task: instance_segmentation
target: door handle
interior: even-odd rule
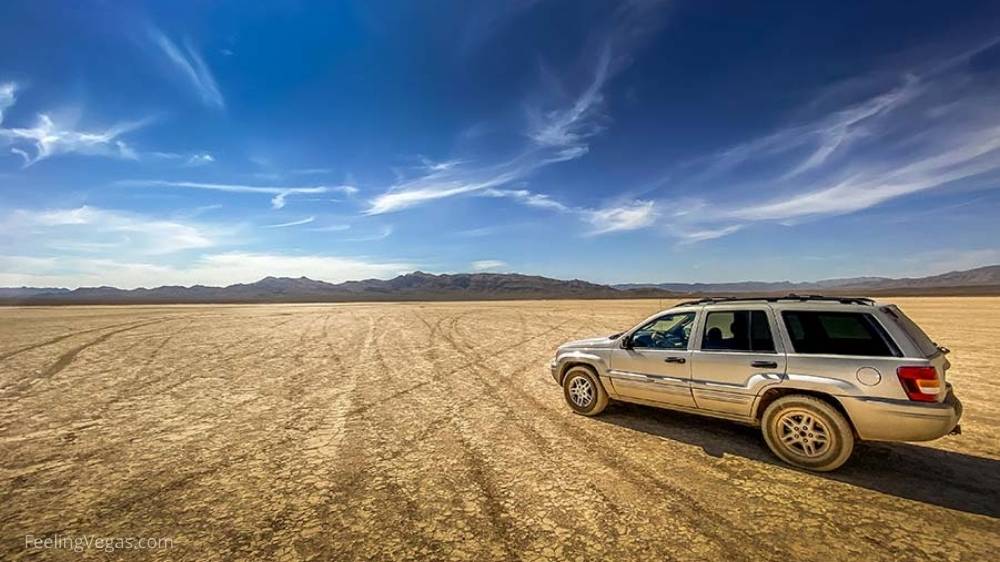
[[[771,361],[756,360],[751,362],[751,366],[755,368],[759,368],[776,369],[778,366],[777,362]]]
[[[663,360],[668,363],[678,363],[682,364],[686,362],[686,359],[683,357],[667,357]]]

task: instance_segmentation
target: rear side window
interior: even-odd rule
[[[762,311],[715,311],[707,314],[701,349],[711,351],[775,352],[775,348],[766,314]]]
[[[782,315],[795,352],[805,354],[824,354],[870,356],[895,356],[894,345],[889,341],[888,337],[870,314],[846,312],[793,311],[783,311]]]

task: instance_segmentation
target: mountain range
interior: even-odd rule
[[[578,280],[564,280],[518,274],[485,273],[436,275],[418,271],[386,280],[375,279],[330,283],[307,278],[267,277],[253,283],[215,287],[199,285],[128,289],[111,287],[53,288],[0,288],[0,304],[125,304],[393,301],[438,300],[591,299],[608,298],[675,298],[680,296],[809,293],[868,295],[1000,295],[1000,264],[973,269],[917,278],[862,277],[803,282],[667,283],[604,285]]]

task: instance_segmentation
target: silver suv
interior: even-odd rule
[[[831,471],[848,461],[856,440],[897,441],[926,441],[960,431],[961,404],[944,378],[950,365],[945,356],[948,350],[936,344],[896,306],[878,303],[870,299],[791,295],[783,297],[705,299],[687,302],[654,315],[628,331],[604,337],[569,342],[559,347],[550,368],[553,378],[563,387],[565,400],[575,412],[589,416],[601,414],[611,399],[696,413],[760,426],[767,445],[783,461],[808,470]]]

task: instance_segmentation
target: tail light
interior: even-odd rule
[[[932,402],[936,401],[942,388],[940,379],[936,370],[933,366],[902,366],[897,369],[897,375],[909,399],[916,401]]]

